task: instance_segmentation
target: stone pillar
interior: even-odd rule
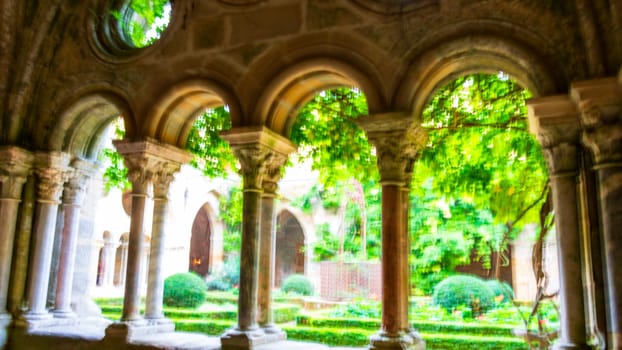
[[[153,324],[157,324],[161,326],[168,325],[168,331],[174,331],[174,324],[165,318],[162,311],[164,280],[163,270],[165,247],[166,220],[168,213],[168,193],[171,181],[173,180],[173,174],[179,171],[181,164],[174,162],[163,163],[159,170],[155,173],[154,180],[154,208],[149,261],[148,282],[145,317]]]
[[[370,349],[425,349],[425,344],[417,332],[412,329],[408,321],[409,297],[409,236],[407,227],[408,217],[408,187],[413,163],[418,153],[425,145],[427,138],[425,131],[419,126],[412,126],[405,113],[390,113],[359,118],[357,122],[366,132],[369,139],[376,149],[382,188],[382,330],[371,338]]]
[[[128,342],[135,336],[170,330],[168,326],[163,329],[151,325],[142,318],[139,311],[140,296],[139,290],[145,278],[141,274],[141,267],[146,255],[144,235],[145,231],[145,209],[149,186],[153,180],[164,176],[159,172],[171,162],[182,163],[188,161],[188,154],[175,147],[154,142],[150,140],[138,142],[131,142],[127,140],[123,140],[114,142],[116,149],[123,155],[125,164],[128,169],[128,177],[132,184],[132,205],[125,282],[124,302],[121,322],[110,325],[106,330],[106,338],[113,339],[123,338]],[[162,262],[152,257],[155,261],[156,267],[160,267]],[[161,271],[157,271],[156,277],[161,280]],[[151,298],[155,303],[155,296]],[[157,254],[161,259],[161,253]],[[151,314],[155,315],[153,309]]]
[[[0,149],[0,319],[9,318],[7,310],[7,305],[11,267],[11,261],[13,250],[16,225],[17,220],[19,203],[22,196],[22,186],[26,181],[32,162],[32,155],[26,151],[15,147],[4,147]]]
[[[71,308],[71,301],[77,241],[79,229],[80,209],[84,199],[85,191],[87,185],[94,170],[93,164],[81,159],[75,159],[72,163],[73,170],[65,187],[63,198],[64,216],[64,222],[62,230],[61,243],[56,285],[54,316],[58,318],[74,318],[75,315]]]
[[[110,237],[104,241],[102,256],[103,262],[103,270],[102,274],[103,276],[102,280],[101,287],[109,288],[114,286],[115,255],[117,246],[119,245],[118,242],[113,242]]]
[[[605,269],[604,274],[606,312],[607,320],[607,345],[609,349],[622,349],[622,277],[622,267],[617,257],[622,248],[622,237],[619,233],[622,222],[622,119],[621,111],[622,103],[622,82],[618,82],[616,78],[610,78],[577,83],[572,85],[571,94],[581,112],[581,119],[584,127],[583,142],[591,151],[594,156],[594,168],[598,178],[599,206],[602,234],[601,242]]]
[[[275,154],[267,166],[265,175],[262,182],[263,193],[261,199],[261,227],[259,243],[259,262],[258,285],[258,305],[257,321],[259,325],[264,331],[268,335],[275,340],[282,340],[286,338],[286,334],[273,323],[272,296],[271,292],[274,287],[275,257],[276,243],[276,214],[274,209],[276,193],[282,169],[287,159],[287,155],[279,154]],[[296,149],[292,144],[289,148],[282,151],[288,154]]]
[[[37,203],[33,236],[34,236],[31,261],[28,278],[28,286],[29,290],[27,300],[29,310],[22,316],[29,326],[34,326],[34,322],[51,318],[51,314],[46,310],[46,303],[51,264],[52,252],[58,208],[68,168],[69,156],[63,153],[52,152],[36,154],[35,172],[38,180],[37,187]]]
[[[266,128],[247,128],[227,131],[221,135],[231,146],[241,165],[240,172],[243,178],[243,211],[242,238],[238,308],[238,323],[237,327],[226,332],[221,338],[222,350],[237,349],[249,349],[273,340],[257,327],[257,303],[259,256],[259,244],[261,221],[261,202],[262,184],[268,165],[274,157],[286,156],[291,145],[288,140]]]
[[[15,147],[2,147],[0,150],[0,348],[4,348],[8,339],[8,327],[11,320],[11,316],[7,310],[9,295],[9,283],[11,275],[11,266],[13,254],[15,232],[18,213],[19,203],[22,197],[22,186],[26,181],[32,162],[32,155],[28,152],[22,149]]]
[[[557,233],[558,261],[560,276],[559,302],[560,306],[560,335],[554,349],[588,349],[586,333],[585,301],[583,289],[581,258],[582,254],[578,190],[578,181],[579,139],[580,123],[575,106],[567,96],[553,96],[528,101],[530,131],[536,135],[543,148],[548,165],[555,217],[555,225]]]
[[[27,292],[26,285],[28,266],[28,262],[30,254],[30,248],[36,193],[35,176],[31,174],[24,185],[17,226],[13,252],[13,259],[11,269],[10,289],[8,306],[11,313],[16,316],[20,313]]]

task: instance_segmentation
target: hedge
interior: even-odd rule
[[[234,322],[226,321],[217,321],[195,320],[173,320],[175,324],[175,331],[193,332],[202,333],[209,335],[219,335],[236,325]]]
[[[434,321],[415,321],[411,323],[414,328],[420,332],[427,333],[436,333],[467,334],[477,336],[502,336],[513,337],[513,330],[517,327],[504,325],[469,323],[448,322]],[[341,318],[313,317],[306,315],[298,315],[296,318],[296,323],[301,326],[324,328],[322,327],[335,328],[354,328],[368,330],[379,330],[382,322],[378,319],[363,319]]]
[[[225,320],[234,321],[237,317],[237,311],[231,310],[203,311],[178,309],[174,308],[163,308],[164,315],[168,318],[175,319],[198,320]],[[300,307],[296,305],[273,305],[273,317],[275,323],[281,323],[294,321],[300,309]],[[102,313],[107,316],[112,316],[112,318],[119,318],[119,316],[122,312],[122,305],[100,305]]]

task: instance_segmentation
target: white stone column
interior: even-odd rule
[[[271,160],[266,167],[266,172],[262,182],[262,187],[263,191],[261,199],[261,222],[259,244],[258,298],[257,322],[264,332],[275,340],[281,340],[286,338],[286,334],[273,323],[272,295],[271,293],[274,286],[275,258],[276,244],[276,214],[274,209],[276,200],[276,192],[278,188],[278,182],[281,176],[281,172],[287,160],[287,155],[296,149],[292,144],[287,149],[283,149],[280,153],[275,153]]]
[[[259,259],[259,244],[261,221],[261,204],[262,184],[268,164],[277,155],[287,155],[283,150],[291,149],[291,144],[288,140],[266,128],[253,128],[235,129],[222,133],[222,137],[230,144],[241,165],[240,172],[243,178],[243,195],[242,240],[240,270],[240,281],[238,303],[238,326],[224,333],[221,338],[222,350],[231,350],[250,349],[256,346],[275,340],[257,327],[257,302]]]
[[[75,317],[75,313],[71,309],[72,292],[76,252],[80,215],[80,209],[84,199],[85,191],[91,176],[95,169],[92,163],[79,159],[75,159],[72,163],[72,171],[64,190],[63,201],[64,213],[64,223],[61,234],[61,243],[56,285],[54,316],[58,318],[71,318]]]
[[[0,264],[0,319],[10,318],[7,311],[7,306],[13,249],[19,203],[22,195],[22,187],[26,180],[32,164],[33,156],[28,152],[16,147],[2,147],[0,150]]]
[[[592,153],[594,158],[594,169],[598,177],[599,209],[601,228],[601,242],[604,265],[605,305],[607,324],[607,349],[622,349],[622,266],[619,260],[619,255],[622,250],[622,237],[619,232],[622,225],[622,89],[622,82],[614,78],[601,79],[574,83],[571,88],[571,94],[581,113],[581,119],[584,129],[582,141]]]
[[[113,242],[110,238],[104,241],[102,257],[103,259],[103,270],[102,287],[114,287],[115,258],[116,250],[118,246],[118,242]]]
[[[27,297],[28,309],[23,316],[30,326],[35,321],[52,318],[46,309],[46,303],[55,230],[58,208],[67,172],[69,158],[67,154],[55,152],[36,154],[35,172],[38,180],[37,187],[37,204],[33,234],[34,238],[31,263],[28,278],[28,288],[29,292]]]
[[[408,319],[409,313],[409,253],[408,212],[408,192],[413,163],[419,152],[427,143],[427,134],[420,126],[412,125],[411,121],[404,113],[389,113],[360,118],[355,122],[365,130],[371,143],[375,145],[382,188],[382,328],[379,333],[371,337],[370,349],[403,349],[416,350],[425,349],[425,343],[417,332],[411,327]]]
[[[181,165],[181,161],[185,162],[189,160],[186,154],[180,152],[177,157],[180,162],[172,161],[162,163],[159,169],[155,173],[154,180],[154,203],[152,229],[150,249],[148,282],[145,317],[151,322],[161,325],[165,324],[169,326],[171,332],[174,328],[173,323],[166,319],[162,311],[164,282],[164,261],[167,223],[168,211],[168,195],[170,184],[174,178],[174,174],[179,171]]]
[[[543,148],[549,171],[557,235],[558,261],[560,276],[559,302],[560,306],[560,325],[559,338],[554,347],[556,349],[588,349],[586,331],[585,303],[581,259],[582,253],[578,193],[578,160],[580,123],[575,106],[567,96],[553,96],[530,100],[528,106],[531,132],[536,135]]]

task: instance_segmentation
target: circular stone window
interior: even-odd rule
[[[113,12],[113,15],[118,22],[122,37],[127,44],[136,48],[142,48],[150,45],[157,40],[169,24],[171,13],[171,2],[164,0],[130,0],[117,12]]]
[[[91,25],[94,35],[91,41],[96,53],[105,60],[124,61],[131,57],[136,57],[137,50],[150,46],[159,39],[169,24],[172,14],[172,3],[168,0],[119,0],[114,2],[112,7],[103,8],[99,11],[104,14],[92,18]]]

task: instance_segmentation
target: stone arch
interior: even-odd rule
[[[471,73],[497,73],[502,70],[521,85],[526,87],[536,96],[547,94],[557,90],[557,82],[550,69],[541,56],[524,45],[501,37],[489,35],[474,35],[446,41],[425,51],[416,58],[405,73],[396,97],[396,105],[401,106],[410,111],[415,118],[419,118],[425,105],[433,95],[435,90],[452,80]]]
[[[199,79],[189,79],[176,84],[165,93],[152,108],[145,124],[145,134],[162,142],[184,148],[189,133],[192,127],[195,118],[206,109],[227,105],[231,116],[232,126],[240,123],[242,114],[236,97],[228,88],[221,84],[211,81]]]
[[[116,286],[123,286],[125,283],[125,277],[126,271],[125,267],[127,263],[127,259],[129,238],[129,232],[125,232],[120,236],[119,241],[119,245],[116,249],[115,256],[115,263],[113,284]]]
[[[213,223],[213,211],[208,203],[205,203],[197,212],[193,221],[191,231],[189,261],[188,268],[190,272],[194,272],[205,278],[213,269],[212,253],[213,249],[213,244],[212,244],[214,232]]]
[[[79,92],[78,96],[61,109],[60,116],[52,131],[49,135],[48,144],[50,149],[64,151],[74,155],[88,159],[95,159],[104,143],[105,130],[113,120],[119,117],[123,118],[127,136],[135,134],[135,124],[132,112],[126,99],[119,91],[98,89],[94,91]]]
[[[287,135],[299,110],[320,91],[345,86],[360,88],[365,95],[370,110],[380,109],[383,104],[378,88],[369,77],[352,65],[336,59],[328,58],[313,58],[285,68],[276,78],[271,81],[260,99],[254,114],[254,121],[260,120],[270,129],[283,135]]]
[[[275,259],[275,287],[280,287],[285,279],[292,274],[304,274],[306,270],[305,253],[305,233],[300,221],[291,211],[284,209],[277,215],[277,219]]]

